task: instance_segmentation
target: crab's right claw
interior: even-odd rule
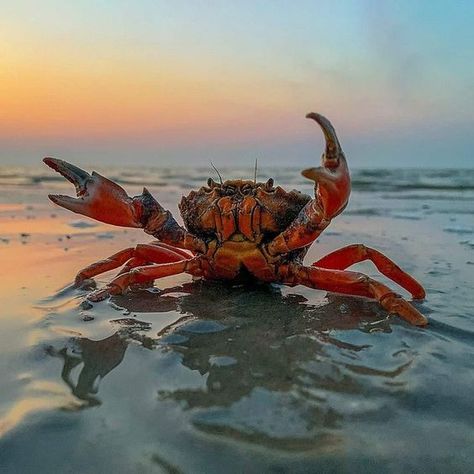
[[[146,192],[143,196],[132,198],[127,195],[124,189],[115,183],[95,172],[90,174],[78,167],[59,159],[51,158],[44,158],[44,163],[62,175],[75,186],[77,198],[61,195],[50,194],[49,198],[56,204],[69,210],[92,218],[105,223],[128,227],[142,227],[141,216],[143,209],[143,199],[150,195]]]
[[[315,192],[324,212],[326,218],[330,219],[339,214],[345,207],[348,201],[351,188],[350,177],[346,160],[334,128],[328,119],[320,114],[312,112],[305,116],[317,122],[321,128],[324,134],[326,144],[325,151],[321,158],[322,166],[306,169],[301,172],[303,176],[315,182]]]

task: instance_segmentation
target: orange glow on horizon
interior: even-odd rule
[[[249,72],[241,77],[223,78],[191,75],[185,66],[173,64],[148,65],[131,60],[103,68],[90,68],[77,57],[77,64],[57,56],[55,61],[43,62],[31,57],[20,58],[7,56],[0,82],[0,100],[3,110],[0,116],[0,136],[45,138],[52,137],[147,137],[173,141],[183,139],[183,129],[186,135],[230,139],[240,134],[251,136],[255,133],[280,134],[289,128],[285,110],[291,109],[292,95],[277,83],[271,84]]]

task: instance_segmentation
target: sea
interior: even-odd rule
[[[276,285],[236,285],[192,279],[186,275],[173,276],[100,303],[88,303],[87,294],[94,286],[78,289],[71,286],[76,272],[91,262],[150,239],[143,231],[104,225],[56,207],[46,199],[48,193],[75,194],[72,185],[46,167],[0,167],[0,261],[2,265],[0,327],[0,473],[9,473],[320,473],[474,472],[474,169],[352,169],[352,195],[348,206],[313,244],[305,260],[309,264],[336,248],[359,242],[382,251],[425,286],[427,299],[412,303],[430,319],[427,327],[414,327],[381,309],[377,302],[297,286],[292,288]],[[97,167],[97,171],[122,185],[132,196],[145,187],[179,219],[179,198],[218,176],[212,168],[150,168],[138,167]],[[301,176],[299,168],[259,168],[258,181],[274,178],[277,185],[313,195],[312,183]],[[353,267],[410,296],[379,273],[369,261]],[[219,168],[223,179],[253,178],[253,169]],[[96,286],[106,285],[114,273],[97,276]]]

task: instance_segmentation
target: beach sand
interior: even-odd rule
[[[305,261],[311,262],[333,249],[352,243],[364,243],[383,251],[426,286],[427,299],[414,305],[431,320],[427,328],[416,328],[385,312],[374,302],[300,287],[288,288],[276,286],[232,287],[224,284],[195,281],[185,274],[160,280],[154,286],[92,305],[85,302],[87,290],[71,288],[75,273],[84,266],[128,246],[151,239],[140,230],[111,227],[59,209],[47,200],[48,192],[72,193],[71,186],[41,170],[9,170],[0,173],[0,248],[2,309],[0,319],[0,472],[176,472],[469,472],[474,462],[474,411],[471,407],[474,375],[474,188],[468,186],[474,173],[432,172],[388,171],[354,172],[354,193],[346,212],[336,219],[311,249]],[[138,193],[143,182],[175,216],[180,195],[205,181],[207,170],[136,172],[132,170],[104,170],[104,174],[118,178],[131,194]],[[276,170],[278,183],[311,192],[311,187],[293,170]],[[370,263],[362,263],[355,267],[407,294],[378,274]],[[110,280],[113,272],[96,278],[99,286]],[[243,170],[227,170],[237,176]]]

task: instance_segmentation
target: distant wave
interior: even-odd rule
[[[364,169],[352,170],[352,186],[354,190],[362,192],[394,192],[405,193],[415,191],[437,191],[441,194],[452,192],[460,193],[474,191],[474,169]],[[113,180],[124,185],[161,187],[174,186],[189,188],[205,184],[209,177],[215,177],[214,171],[207,168],[172,169],[168,168],[122,168],[115,167],[98,169],[98,171]],[[44,184],[58,186],[69,186],[63,178],[47,169],[28,167],[0,167],[0,186],[36,186]],[[273,176],[278,184],[288,187],[310,186],[309,182],[302,177],[299,168],[264,168],[259,171],[259,179],[263,180]],[[243,178],[252,179],[248,168],[222,168],[221,173],[225,179],[236,178]]]

